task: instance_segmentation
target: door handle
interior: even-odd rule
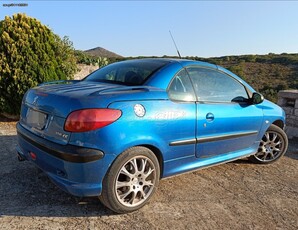
[[[206,115],[206,119],[209,123],[210,122],[214,120],[214,114],[212,113],[207,113]]]

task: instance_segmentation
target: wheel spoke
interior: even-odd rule
[[[147,161],[147,159],[142,159],[141,163],[142,161],[142,163],[141,167],[140,172],[144,173],[146,167]]]
[[[269,154],[271,157],[271,159],[274,159],[275,156],[274,156],[273,152],[269,152]]]
[[[264,156],[260,159],[265,160],[266,160],[266,159],[268,155],[268,153],[264,153]]]
[[[279,140],[277,143],[274,143],[271,145],[276,146],[281,144],[283,143]]]
[[[265,153],[265,151],[260,151],[262,152],[258,152],[255,156],[259,158],[257,159],[262,159],[264,157]]]
[[[265,133],[266,141],[266,142],[270,141],[270,137],[268,132]]]
[[[258,156],[258,157],[263,155],[265,153],[262,151],[259,152],[254,155],[257,156]]]
[[[145,175],[145,179],[147,179],[151,174],[154,170],[155,169],[149,168],[148,172],[143,174]]]
[[[136,173],[138,170],[137,160],[135,157],[131,162],[132,165],[134,169],[134,173]]]
[[[116,188],[118,189],[119,188],[126,187],[130,187],[130,183],[125,181],[126,182],[118,181],[117,180]]]
[[[144,191],[142,190],[144,189],[140,190],[141,195],[143,199],[147,196],[146,195]]]
[[[260,147],[263,147],[265,143],[263,140],[261,140],[260,145]]]
[[[277,134],[275,132],[273,135],[272,142],[274,142],[276,140],[277,136]]]
[[[149,186],[150,187],[155,185],[150,181],[144,181],[144,186]]]
[[[124,201],[125,198],[133,192],[134,191],[128,190],[127,192],[119,195],[120,199]]]
[[[273,150],[278,152],[282,151],[278,148],[274,147]]]
[[[131,179],[133,176],[134,175],[127,171],[128,170],[124,167],[123,167],[120,172],[120,174],[124,174],[125,175]]]
[[[130,200],[129,199],[128,203],[133,204],[135,203],[137,193],[134,191],[132,191],[132,196]]]
[[[265,152],[266,150],[264,146],[263,146],[261,147],[260,147],[257,154],[261,154]]]

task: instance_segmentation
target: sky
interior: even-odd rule
[[[75,49],[85,50],[100,46],[125,57],[132,56],[150,56],[177,55],[175,47],[169,33],[171,31],[182,56],[215,57],[230,55],[282,53],[298,53],[298,1],[94,1],[68,1],[12,0],[0,0],[0,21],[6,16],[11,16],[16,13],[25,13],[29,16],[36,18],[60,36],[68,36],[73,43]],[[27,3],[28,7],[3,7],[8,3]]]

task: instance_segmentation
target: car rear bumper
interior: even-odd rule
[[[25,159],[32,162],[45,172],[56,185],[63,190],[73,195],[80,196],[97,196],[101,194],[102,185],[102,181],[107,169],[104,165],[110,165],[104,163],[104,154],[99,150],[70,145],[60,145],[37,136],[26,129],[19,123],[17,125],[18,143],[17,150],[19,157],[21,160]]]

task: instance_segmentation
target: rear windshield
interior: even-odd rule
[[[162,60],[131,60],[129,61],[125,61],[111,64],[96,71],[92,73],[84,79],[84,81],[103,82],[115,84],[131,85],[133,86],[137,85],[141,85],[153,75],[157,71],[169,62]]]

